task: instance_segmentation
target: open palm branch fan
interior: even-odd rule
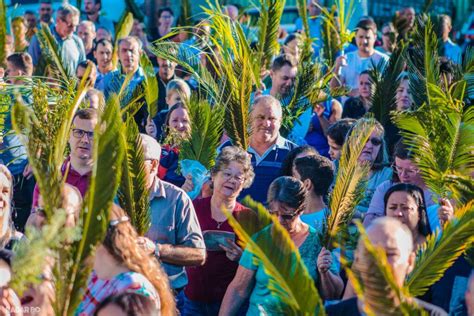
[[[191,121],[191,135],[181,145],[179,158],[182,160],[186,159],[198,161],[209,171],[214,166],[217,155],[217,149],[219,146],[223,131],[224,110],[223,106],[217,105],[211,108],[210,104],[204,100],[200,100],[194,96],[185,104],[187,104]]]
[[[307,1],[305,0],[296,0],[297,10],[298,8],[298,14],[302,21],[303,28],[303,32],[306,38],[311,38],[310,33],[308,17],[307,5]]]
[[[367,141],[375,128],[376,119],[370,118],[359,120],[353,127],[342,148],[342,152],[336,177],[336,181],[329,200],[329,207],[330,211],[327,215],[321,239],[324,246],[329,249],[334,248],[333,241],[343,234],[347,233],[348,225],[354,215],[356,206],[364,196],[367,184],[367,180],[370,167],[366,164],[361,164],[357,161]]]
[[[147,232],[150,226],[151,222],[149,211],[149,196],[146,184],[145,158],[138,128],[133,117],[128,117],[121,130],[120,135],[124,144],[125,152],[125,157],[122,163],[121,179],[118,194],[119,203],[124,210],[128,213],[132,224],[136,229],[138,234],[142,236]]]
[[[94,252],[95,246],[104,239],[107,227],[110,211],[119,186],[124,155],[123,143],[120,134],[123,125],[117,96],[112,95],[109,99],[106,107],[99,120],[94,132],[93,152],[93,165],[90,184],[83,205],[83,209],[80,216],[82,233],[80,240],[76,241],[65,251],[61,252],[62,258],[55,272],[55,276],[58,281],[56,285],[56,297],[55,308],[56,314],[64,316],[72,314],[79,304],[84,294],[84,289],[92,268],[91,256]]]
[[[7,24],[6,7],[5,2],[4,0],[0,0],[0,66],[5,66],[4,64],[6,61],[6,46],[7,28]]]
[[[118,66],[119,57],[118,56],[118,44],[119,40],[128,36],[129,36],[133,26],[133,14],[130,12],[126,10],[120,19],[116,26],[115,33],[115,39],[112,56],[112,61],[113,67],[115,70]]]
[[[158,108],[159,88],[153,65],[148,57],[145,53],[142,53],[140,60],[140,64],[143,70],[145,75],[143,83],[143,88],[146,102],[149,116],[152,118],[156,116],[158,112]]]
[[[421,296],[427,291],[429,287],[441,278],[445,272],[466,249],[474,240],[474,207],[473,201],[456,210],[454,218],[446,223],[442,229],[429,236],[424,244],[418,251],[415,267],[408,277],[405,283],[409,290],[411,295],[416,296]]]
[[[345,0],[336,0],[335,3],[336,8],[330,11],[326,8],[314,2],[321,10],[323,19],[326,24],[326,28],[329,28],[339,36],[338,50],[342,52],[346,45],[346,44],[350,43],[355,35],[355,33],[350,31],[349,27],[352,17],[355,11],[355,0],[350,0],[347,4]],[[333,12],[337,11],[337,15],[338,16]]]
[[[41,22],[41,27],[36,34],[41,47],[42,55],[45,60],[47,65],[46,69],[50,71],[50,75],[52,75],[57,79],[62,80],[66,84],[70,78],[75,76],[75,69],[70,69],[70,67],[66,67],[63,59],[62,48],[60,48],[49,27],[46,23]]]
[[[416,304],[411,298],[406,288],[397,284],[392,268],[388,262],[386,254],[384,249],[373,245],[369,239],[362,224],[358,221],[357,226],[361,235],[359,242],[358,254],[352,268],[345,267],[356,292],[358,296],[364,303],[364,312],[368,315],[427,315]]]
[[[334,29],[333,25],[331,21],[335,21],[336,8],[334,8],[330,11],[328,11],[329,16],[325,19],[322,20],[321,27],[322,25],[321,34],[321,38],[323,45],[322,50],[322,59],[327,67],[331,70],[334,66],[337,55],[340,50],[341,45],[339,36],[338,31]]]
[[[298,248],[295,246],[288,233],[280,224],[276,218],[271,216],[267,210],[259,203],[253,201],[247,196],[243,202],[255,216],[240,217],[237,221],[227,210],[226,212],[229,223],[235,231],[243,245],[262,262],[265,272],[270,277],[269,289],[273,295],[278,296],[282,301],[285,315],[325,315],[324,307],[313,280],[309,273],[300,256]],[[253,235],[266,225],[272,225],[268,234],[261,233]],[[271,314],[271,311],[264,312]]]

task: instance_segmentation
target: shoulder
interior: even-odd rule
[[[371,56],[375,58],[373,59],[379,60],[384,59],[382,60],[387,61],[389,60],[389,56],[386,54],[377,50],[374,50],[374,54]]]
[[[350,299],[344,300],[336,304],[330,305],[326,308],[327,314],[330,315],[345,315],[347,316],[360,315],[360,314],[357,307],[357,298],[352,298]]]
[[[424,301],[415,298],[414,300],[418,305],[432,316],[443,316],[448,315],[443,309],[439,307]]]
[[[182,200],[190,201],[191,203],[191,199],[188,196],[186,192],[180,188],[172,184],[165,181],[162,181],[162,184],[167,195],[171,195],[174,197],[178,197]]]
[[[211,197],[206,197],[208,198],[202,198],[196,199],[192,201],[194,207],[196,211],[197,212],[199,212],[201,210],[210,209]]]
[[[380,191],[386,191],[395,184],[392,180],[386,180],[382,182],[377,186],[377,190]]]

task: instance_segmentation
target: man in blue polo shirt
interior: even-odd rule
[[[295,144],[282,137],[279,132],[282,120],[282,110],[280,102],[271,95],[264,95],[255,98],[251,114],[251,133],[248,151],[252,156],[252,163],[255,174],[255,178],[253,184],[247,189],[243,190],[240,196],[243,197],[249,195],[255,200],[261,202],[265,202],[268,188],[273,180],[279,176],[282,163],[289,151],[295,148]]]

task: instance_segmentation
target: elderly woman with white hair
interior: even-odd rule
[[[22,239],[23,235],[15,230],[12,220],[12,209],[13,187],[13,178],[8,168],[4,165],[0,165],[0,249],[12,249],[14,243]]]

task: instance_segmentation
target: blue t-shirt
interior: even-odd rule
[[[320,232],[323,226],[323,224],[326,218],[326,213],[330,211],[329,210],[328,208],[325,208],[319,211],[307,214],[302,214],[300,217],[301,221],[302,221],[315,229],[316,229],[316,231]]]
[[[255,285],[250,297],[250,304],[246,315],[261,315],[261,308],[270,315],[276,315],[275,311],[281,306],[281,302],[279,298],[272,295],[269,289],[269,276],[265,273],[262,261],[252,253],[245,249],[240,260],[239,264],[243,267],[250,270],[256,271],[255,278]],[[309,233],[306,239],[299,248],[300,255],[309,273],[313,279],[317,280],[316,266],[317,268],[317,258],[321,250],[318,235],[315,229],[309,226]],[[267,234],[271,234],[271,225],[256,234],[251,238],[254,240],[261,238],[268,238]],[[333,260],[333,264],[329,270],[337,275],[337,268],[335,265],[335,260]],[[292,261],[297,259],[292,254]]]

